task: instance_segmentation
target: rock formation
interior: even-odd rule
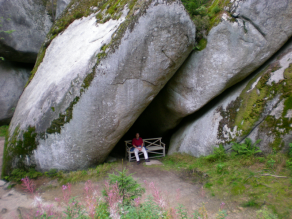
[[[4,150],[4,172],[8,173],[12,167],[35,167],[39,170],[48,170],[54,168],[66,170],[72,170],[85,168],[96,163],[103,162],[111,150],[165,84],[173,75],[193,49],[195,38],[195,27],[181,3],[176,1],[164,2],[138,1],[135,6],[130,2],[115,9],[115,14],[107,15],[112,6],[104,7],[104,11],[77,19],[58,35],[50,38],[45,45],[38,59],[37,70],[33,78],[22,94],[9,128],[10,136]],[[75,5],[71,12],[61,18],[67,20],[66,16],[71,16],[79,7]],[[54,26],[52,32],[60,27]],[[104,4],[114,4],[114,2],[107,2]]]
[[[36,59],[37,55],[46,36],[52,24],[49,16],[47,13],[44,1],[42,0],[14,0],[12,1],[4,0],[0,2],[1,26],[1,30],[4,31],[13,30],[14,32],[10,34],[0,32],[0,57],[2,56],[11,61],[30,63],[34,63]]]
[[[178,125],[182,118],[194,113],[215,97],[228,88],[240,81],[246,77],[261,65],[279,49],[292,35],[292,19],[291,15],[292,7],[292,2],[287,0],[281,0],[277,1],[271,0],[248,0],[244,1],[236,1],[236,5],[230,9],[236,18],[234,21],[226,19],[210,30],[207,39],[207,45],[205,49],[201,51],[194,51],[175,75],[150,105],[137,122],[138,126],[141,124],[157,136],[164,134]]]
[[[57,19],[69,4],[71,1],[72,0],[57,0],[56,16]]]
[[[22,66],[17,63],[14,63],[6,61],[0,61],[0,125],[9,124],[12,117],[18,101],[20,96],[29,77],[31,68],[27,66]]]
[[[175,134],[171,138],[169,153],[179,152],[183,152],[191,154],[195,156],[207,155],[211,153],[214,146],[218,146],[221,143],[227,146],[231,141],[240,142],[245,138],[248,137],[254,140],[262,139],[259,145],[260,149],[265,153],[272,152],[272,149],[287,151],[288,144],[292,142],[292,128],[291,124],[292,120],[292,40],[270,61],[266,64],[250,79],[244,81],[235,86],[221,97],[221,100],[205,113],[196,118],[192,117],[188,118]]]

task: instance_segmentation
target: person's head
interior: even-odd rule
[[[136,133],[136,137],[138,140],[139,136],[139,133]]]

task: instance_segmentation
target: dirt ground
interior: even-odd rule
[[[134,173],[133,177],[144,186],[146,180],[148,183],[153,182],[156,187],[160,190],[169,207],[177,207],[178,203],[184,205],[191,214],[196,210],[200,208],[204,202],[209,218],[215,218],[221,203],[225,202],[225,209],[227,210],[229,219],[248,219],[255,218],[255,210],[253,209],[240,207],[239,203],[231,202],[228,200],[220,200],[210,195],[207,190],[203,189],[202,185],[194,179],[193,175],[183,171],[179,172],[165,170],[158,165],[147,166],[142,162],[139,166],[134,162],[124,162],[124,166],[126,166],[130,173]],[[18,218],[19,213],[25,209],[33,208],[33,198],[30,194],[23,192],[20,185],[15,186],[13,189],[5,189],[5,184],[3,187],[0,180],[0,219]],[[37,185],[37,190],[45,203],[49,204],[58,205],[54,198],[62,198],[62,192],[61,187],[56,180],[52,180],[42,177],[35,181]],[[84,190],[84,182],[83,182],[72,185],[72,196],[82,197]],[[4,142],[4,138],[0,138],[0,152],[1,166]],[[101,190],[104,185],[106,178],[94,183]],[[146,192],[145,197],[151,194],[150,189],[146,187]],[[122,170],[122,164],[119,162],[118,170]]]

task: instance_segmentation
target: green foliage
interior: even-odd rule
[[[218,163],[220,164],[217,164],[216,169],[217,173],[219,173],[219,174],[224,172],[224,167],[225,169],[226,164],[222,163]]]
[[[114,162],[112,163],[106,163],[98,165],[94,168],[90,168],[86,170],[73,171],[66,173],[65,173],[61,171],[58,172],[56,177],[58,178],[60,184],[64,185],[68,183],[84,182],[90,179],[94,179],[97,180],[106,176],[108,172],[114,168],[114,167],[118,164]]]
[[[225,219],[227,217],[227,213],[226,210],[219,210],[218,215],[217,213],[216,219]]]
[[[199,42],[197,46],[196,47],[197,50],[200,51],[204,49],[205,49],[205,48],[207,44],[207,39],[203,38],[202,38]]]
[[[184,206],[180,204],[176,209],[177,209],[177,214],[178,218],[183,219],[188,219],[188,215],[187,210]]]
[[[221,10],[219,6],[218,5],[214,5],[216,6],[212,8],[211,13],[214,14],[219,13]]]
[[[248,201],[243,203],[242,206],[245,207],[259,207],[259,204],[253,199],[252,199]]]
[[[4,137],[8,134],[8,130],[9,126],[0,126],[0,137]]]
[[[58,175],[58,170],[56,169],[51,169],[43,174],[46,176],[49,177],[57,177]]]
[[[276,161],[271,158],[267,161],[267,163],[268,167],[273,169],[274,165]]]
[[[158,219],[162,218],[162,209],[154,202],[152,197],[148,197],[148,199],[140,205],[138,207],[130,206],[129,205],[124,207],[124,210],[125,214],[122,214],[121,218],[124,219],[131,219],[135,218],[144,219]]]
[[[27,175],[30,179],[34,179],[39,178],[37,177],[44,175],[40,172],[37,172],[35,169],[31,168],[27,171],[26,171],[22,169],[15,169],[10,173],[12,174],[4,178],[10,181],[21,182],[21,179],[25,178]]]
[[[131,202],[136,198],[142,196],[142,195],[145,191],[145,189],[138,183],[134,180],[132,176],[133,174],[128,175],[127,172],[128,171],[124,168],[122,171],[118,171],[117,175],[115,174],[110,174],[109,173],[110,185],[117,183],[118,185],[120,196],[122,197],[123,201],[123,205],[130,205]],[[106,192],[104,189],[103,193],[106,197],[107,196]]]
[[[83,219],[88,218],[85,214],[84,208],[76,198],[77,197],[72,197],[74,198],[70,199],[69,204],[64,212],[67,216],[66,218],[68,219],[75,218]]]
[[[292,143],[289,143],[289,152],[288,153],[289,157],[292,157]]]
[[[227,156],[226,152],[223,145],[221,143],[218,148],[216,147],[213,148],[213,153],[205,157],[205,159],[211,162],[218,161],[222,161],[226,160]]]
[[[105,202],[100,202],[96,208],[95,218],[100,219],[108,219],[110,215],[108,211],[108,204]]]
[[[256,215],[257,219],[278,219],[278,216],[274,214],[269,210],[268,211],[267,207],[264,207],[264,208],[258,211],[257,211]]]
[[[245,155],[249,156],[257,154],[262,152],[263,151],[259,150],[259,147],[255,146],[262,140],[260,139],[259,139],[253,144],[251,139],[250,138],[246,138],[244,142],[244,143],[231,142],[232,144],[232,148],[234,152],[238,155]]]
[[[187,177],[195,183],[197,182],[203,184],[205,189],[210,193],[209,195],[214,196],[219,199],[225,199],[230,201],[247,200],[252,200],[245,204],[254,207],[259,207],[255,204],[261,204],[265,202],[267,206],[273,210],[280,218],[290,218],[284,215],[291,214],[292,198],[291,200],[292,188],[292,159],[288,158],[286,154],[278,153],[261,157],[252,156],[241,156],[229,154],[223,162],[215,159],[211,163],[204,157],[197,158],[186,154],[173,154],[162,159],[164,166],[160,168],[175,170],[183,177]],[[275,161],[273,169],[267,168],[268,162],[271,159]],[[286,178],[277,178],[269,176],[262,176],[266,173],[272,175],[286,176]],[[224,166],[221,171],[222,163]],[[255,205],[251,202],[254,201]]]

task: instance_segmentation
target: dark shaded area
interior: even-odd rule
[[[277,57],[291,46],[292,42],[292,38],[286,42],[283,47],[278,50],[275,54],[256,70],[243,80],[234,85],[226,90],[218,96],[213,99],[199,110],[195,112],[195,113],[184,118],[178,126],[166,134],[162,136],[158,136],[148,127],[144,125],[139,123],[140,116],[125,135],[121,139],[112,151],[109,156],[118,157],[125,157],[125,143],[124,141],[133,139],[135,137],[135,133],[139,131],[141,138],[151,138],[162,137],[162,141],[166,144],[166,152],[167,154],[170,141],[172,134],[176,132],[181,126],[183,124],[193,123],[194,121],[202,116],[220,102],[224,98],[229,94],[232,93],[235,88],[250,80],[263,70],[273,61],[277,59]],[[142,114],[147,111],[148,106]]]

